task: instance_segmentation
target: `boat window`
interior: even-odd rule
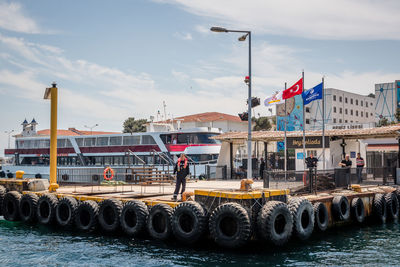
[[[58,148],[62,148],[65,147],[65,139],[58,139],[57,142],[57,146]]]
[[[116,145],[120,146],[122,143],[122,136],[112,136],[114,137],[110,137],[110,145],[112,146],[116,146]]]
[[[50,146],[50,140],[48,139],[44,140],[39,140],[39,148],[49,148]]]
[[[69,148],[72,147],[71,141],[68,139],[66,139],[66,146],[64,146]]]
[[[97,146],[108,146],[108,143],[109,137],[98,137],[97,140]]]
[[[76,138],[77,145],[80,147],[84,146],[83,145],[83,138]]]
[[[153,137],[149,135],[143,135],[142,138],[142,144],[156,144],[156,143]]]
[[[84,146],[89,147],[95,146],[95,144],[96,138],[90,137],[92,138],[85,138],[84,141]]]
[[[140,144],[140,136],[124,136],[123,139],[123,145],[135,145]]]

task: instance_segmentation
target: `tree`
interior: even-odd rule
[[[147,123],[147,120],[145,119],[141,119],[137,120],[136,121],[134,117],[130,117],[124,121],[123,126],[123,133],[146,132],[146,128],[145,124]]]
[[[400,123],[400,109],[398,108],[397,107],[395,117],[398,123],[399,121]]]
[[[377,127],[388,126],[389,124],[389,122],[387,118],[384,117],[380,119],[378,123]]]
[[[368,95],[368,97],[375,98],[375,94],[371,93]]]
[[[257,131],[262,130],[270,130],[272,126],[269,118],[267,117],[261,117],[257,118],[253,117],[252,120],[255,124],[253,127],[253,130]]]

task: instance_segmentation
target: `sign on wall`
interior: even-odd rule
[[[318,136],[314,137],[307,137],[305,138],[306,148],[322,148],[322,136]],[[290,148],[302,148],[303,146],[303,138],[301,137],[297,137],[293,138],[287,138],[287,143],[288,141],[287,147]],[[325,147],[328,148],[329,146],[329,137],[325,136]]]

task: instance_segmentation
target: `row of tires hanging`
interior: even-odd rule
[[[248,211],[238,203],[231,202],[222,204],[209,212],[207,208],[200,203],[192,201],[183,202],[173,208],[166,204],[162,203],[149,207],[143,201],[132,200],[124,203],[116,199],[106,199],[98,203],[92,200],[80,201],[68,196],[60,198],[53,194],[44,194],[40,196],[32,193],[22,194],[16,191],[7,192],[4,187],[0,185],[0,211],[6,220],[13,221],[21,220],[28,223],[38,222],[45,225],[56,224],[66,228],[75,228],[82,231],[91,231],[99,229],[109,232],[117,232],[121,230],[128,236],[139,236],[147,233],[153,238],[160,240],[167,240],[173,237],[184,244],[192,244],[209,236],[218,244],[224,247],[234,248],[243,246],[251,239],[262,239],[272,244],[281,246],[287,243],[292,236],[304,241],[309,238],[314,230],[325,231],[328,227],[330,218],[327,205],[321,202],[312,203],[304,198],[292,197],[287,202],[275,201],[267,201],[254,216],[250,216]],[[355,196],[350,202],[346,196],[335,196],[331,203],[332,220],[337,221],[347,221],[352,220],[362,224],[366,218],[365,206],[361,198]],[[399,216],[399,195],[396,191],[388,194],[375,194],[372,204],[373,218],[383,224],[389,219],[397,220]]]

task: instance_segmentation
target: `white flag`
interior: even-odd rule
[[[264,105],[266,106],[270,106],[283,103],[282,95],[283,91],[279,91],[281,92],[277,92],[271,96],[266,98],[264,101]]]

